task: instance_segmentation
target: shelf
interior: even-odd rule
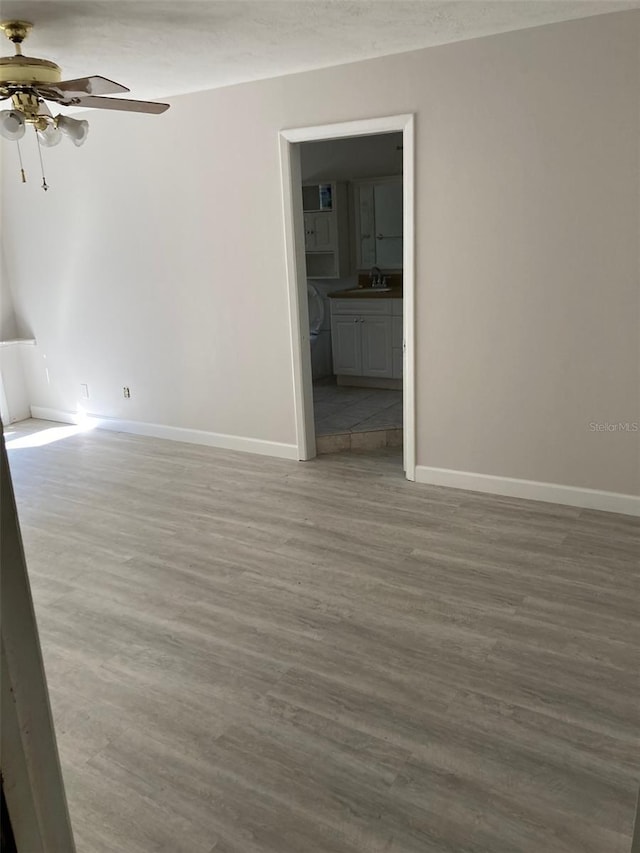
[[[309,278],[338,278],[337,260],[334,252],[318,252],[316,253],[306,253],[306,271]]]
[[[311,185],[303,185],[302,190],[304,212],[325,212],[330,213],[333,209],[333,188],[331,183],[319,183]]]

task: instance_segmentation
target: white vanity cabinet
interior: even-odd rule
[[[348,260],[348,206],[346,185],[344,183],[326,182],[302,186],[306,267],[308,278],[329,279],[342,277],[347,274]]]
[[[333,370],[336,375],[362,375],[362,325],[360,316],[335,314],[332,310],[331,325],[331,333],[333,364]]]
[[[403,343],[403,323],[402,300],[393,300],[392,313],[392,362],[393,370],[392,374],[393,378],[401,379],[403,376],[403,356],[404,352]]]
[[[373,265],[385,269],[403,269],[403,197],[402,176],[353,182],[356,229],[356,252],[358,269],[369,270]]]
[[[402,299],[359,298],[343,299],[331,299],[331,323],[333,366],[335,375],[371,377],[386,379],[402,378]],[[399,320],[400,331],[399,361],[394,342],[394,331],[397,338],[397,324]]]

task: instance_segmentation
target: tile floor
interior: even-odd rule
[[[356,433],[402,428],[402,391],[360,387],[338,386],[333,380],[314,383],[313,392],[316,436]]]

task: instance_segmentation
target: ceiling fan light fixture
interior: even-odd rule
[[[59,144],[62,138],[62,133],[54,124],[48,124],[44,129],[40,129],[37,131],[39,139],[42,145],[46,147],[53,147]]]
[[[0,136],[16,142],[22,180],[26,182],[19,141],[25,134],[27,124],[34,128],[42,173],[42,188],[48,190],[44,170],[42,148],[58,145],[63,134],[69,137],[76,147],[82,146],[88,137],[89,122],[60,115],[54,118],[47,102],[51,101],[65,107],[76,107],[153,114],[160,114],[169,109],[169,104],[147,101],[107,97],[102,96],[131,91],[128,87],[100,75],[63,80],[61,68],[54,61],[23,55],[21,45],[31,30],[32,23],[21,20],[0,20],[0,30],[13,44],[16,53],[12,56],[0,56],[0,100],[11,98],[13,109],[0,111]]]
[[[58,115],[55,120],[55,127],[67,135],[76,146],[81,146],[86,140],[89,130],[89,123],[85,120],[78,120],[62,115]]]
[[[23,115],[17,110],[4,110],[0,112],[0,135],[6,139],[13,141],[18,140],[24,136],[25,130],[25,120]]]

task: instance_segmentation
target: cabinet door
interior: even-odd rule
[[[403,346],[403,316],[392,316],[392,346],[395,348]]]
[[[362,375],[388,378],[392,377],[393,372],[392,351],[392,336],[391,317],[383,317],[365,316],[361,324],[362,332]]]
[[[307,252],[335,251],[337,247],[335,214],[331,211],[317,213],[307,213],[304,215],[305,233],[305,248]]]
[[[332,315],[331,327],[334,374],[362,375],[362,331],[363,325],[359,316],[341,316]]]
[[[403,201],[402,182],[396,182],[374,184],[374,201],[376,244],[376,264],[382,268],[401,268],[403,263]]]
[[[356,187],[357,196],[359,232],[357,236],[359,241],[358,250],[358,267],[363,268],[369,268],[376,264],[376,251],[374,205],[374,189],[373,184],[362,184]]]
[[[403,378],[403,347],[393,347],[392,353],[393,371],[392,376],[399,379]]]
[[[314,229],[313,216],[310,214],[304,213],[304,224],[305,246],[305,251],[313,251],[315,240],[315,233]]]

